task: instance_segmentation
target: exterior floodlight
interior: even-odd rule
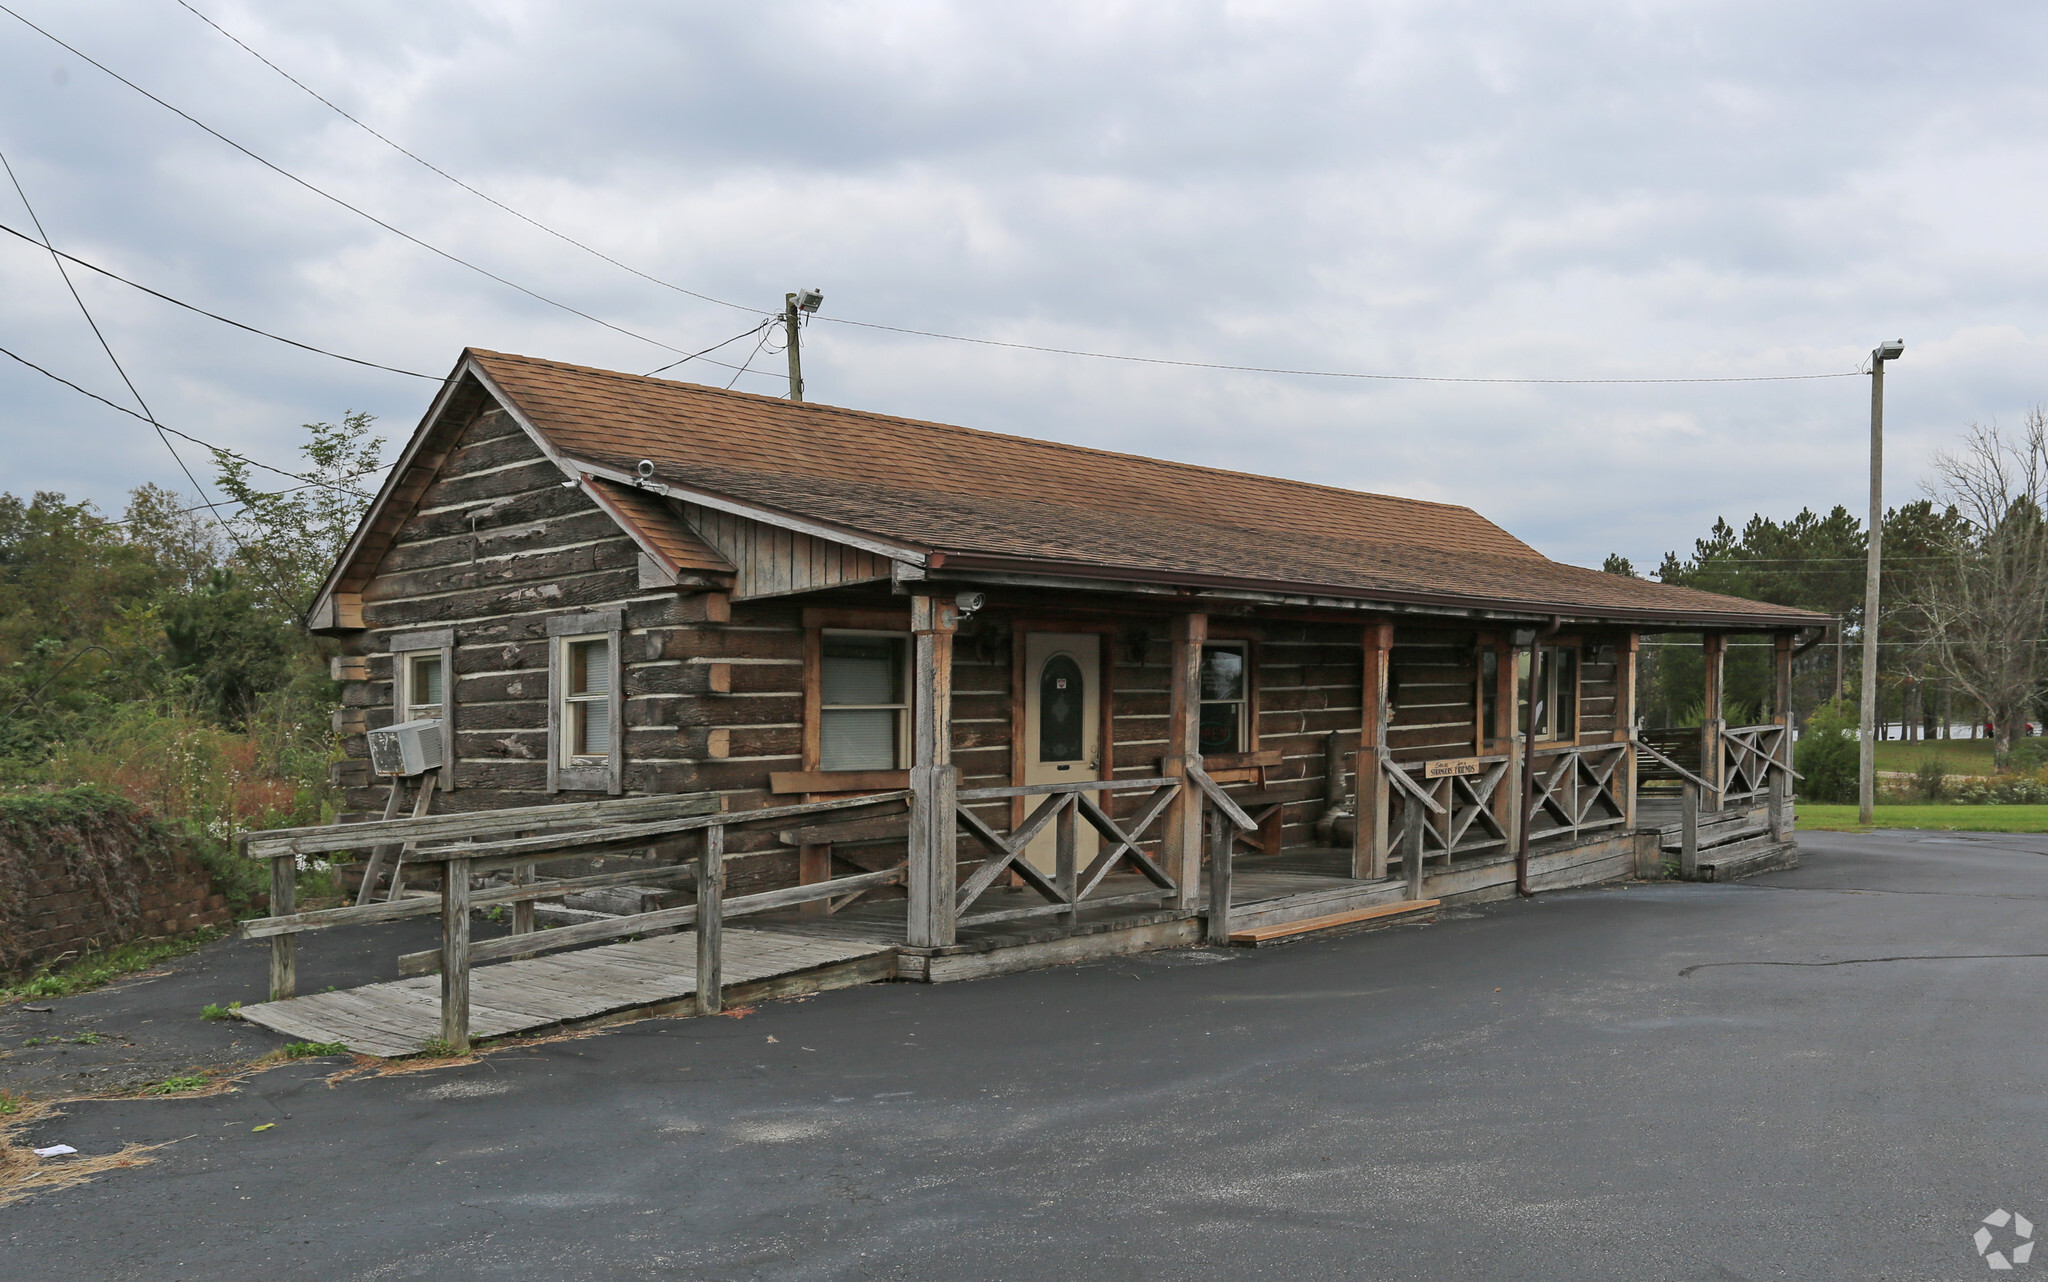
[[[817,313],[822,303],[822,290],[814,287],[797,291],[793,296],[796,307],[807,313]]]
[[[1901,358],[1905,347],[1903,340],[1896,339],[1882,343],[1874,350],[1873,355],[1874,360],[1881,361]]]

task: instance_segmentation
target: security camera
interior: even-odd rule
[[[637,465],[637,472],[639,477],[644,480],[653,478],[655,471],[655,464],[650,460],[642,458]]]
[[[816,313],[820,308],[823,296],[820,288],[812,287],[793,292],[789,298],[796,308],[807,313]]]
[[[962,591],[956,597],[956,606],[962,615],[970,615],[983,608],[986,602],[985,594],[977,591]]]

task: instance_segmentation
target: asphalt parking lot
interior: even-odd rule
[[[1,1273],[26,1278],[827,1278],[1924,1279],[1986,1276],[1972,1233],[1999,1207],[2048,1224],[2047,836],[1807,834],[1803,867],[1734,886],[1645,884],[1557,894],[1448,914],[1439,922],[1251,952],[1182,951],[949,986],[879,985],[762,1007],[744,1018],[651,1020],[427,1072],[329,1082],[338,1061],[292,1063],[207,1098],[75,1103],[27,1137],[101,1154],[128,1142],[176,1140],[151,1163],[0,1209]],[[150,1009],[153,984],[187,1017],[189,971],[119,989],[127,1008]],[[230,986],[257,949],[222,943],[193,961]],[[1986,1250],[2022,1244],[2010,1221]]]

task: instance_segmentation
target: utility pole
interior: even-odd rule
[[[1903,355],[1903,340],[1893,340],[1873,349],[1871,370],[1870,507],[1863,628],[1863,669],[1860,682],[1858,801],[1860,824],[1868,825],[1874,822],[1874,752],[1877,704],[1880,589],[1883,508],[1882,501],[1882,439],[1884,363]]]
[[[803,314],[815,314],[822,303],[822,291],[815,287],[786,294],[784,321],[785,325],[790,401],[801,403],[804,399],[799,337]]]

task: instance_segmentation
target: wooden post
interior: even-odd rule
[[[1507,769],[1496,795],[1502,808],[1500,814],[1507,850],[1519,850],[1520,832],[1527,818],[1524,785],[1523,757],[1526,747],[1523,722],[1518,713],[1520,686],[1518,663],[1523,650],[1509,643],[1502,650],[1498,667],[1497,700],[1500,718],[1506,723],[1502,737],[1506,745]]]
[[[1697,877],[1698,827],[1700,804],[1700,788],[1687,780],[1682,786],[1681,811],[1681,844],[1679,866],[1680,878],[1693,881]]]
[[[1384,770],[1388,755],[1388,674],[1393,637],[1393,624],[1383,620],[1368,623],[1363,630],[1361,743],[1355,772],[1356,818],[1351,876],[1359,880],[1381,880],[1388,876],[1388,790]]]
[[[1721,733],[1724,728],[1724,675],[1725,637],[1718,633],[1707,633],[1701,638],[1704,664],[1701,775],[1712,790],[1711,796],[1701,799],[1716,812],[1724,807],[1724,780]]]
[[[1078,794],[1067,794],[1055,818],[1055,884],[1070,908],[1062,915],[1066,926],[1070,929],[1078,924],[1078,909],[1074,906],[1077,876],[1077,842]]]
[[[285,934],[272,937],[270,965],[270,1000],[275,1001],[295,996],[296,980],[295,934]],[[295,910],[296,874],[296,855],[286,854],[273,857],[271,864],[270,916],[291,915]]]
[[[1402,856],[1407,887],[1407,896],[1410,901],[1423,899],[1423,832],[1429,816],[1418,799],[1411,795],[1404,798],[1403,808],[1405,816],[1402,834]]]
[[[1635,829],[1637,816],[1638,767],[1634,745],[1636,735],[1637,703],[1636,680],[1639,651],[1639,635],[1631,631],[1622,643],[1616,645],[1615,689],[1617,722],[1615,741],[1630,744],[1625,757],[1618,769],[1621,779],[1620,795],[1624,816],[1623,830],[1628,831]]]
[[[375,884],[379,877],[385,860],[394,856],[401,849],[397,843],[374,846],[365,866],[356,901],[359,906],[372,902]],[[405,788],[403,777],[392,776],[382,818],[388,821],[398,817]]]
[[[441,986],[441,1037],[450,1054],[467,1054],[469,1046],[470,859],[456,856],[443,863],[441,916],[442,932],[440,976]]]
[[[1774,722],[1781,727],[1772,772],[1774,778],[1781,774],[1785,776],[1784,799],[1788,801],[1793,790],[1789,772],[1794,763],[1793,738],[1793,633],[1779,633],[1775,639]],[[1783,819],[1778,813],[1784,807],[1781,803],[1773,806],[1773,824],[1774,838],[1782,840],[1777,831]]]
[[[799,870],[799,885],[821,884],[831,880],[831,860],[832,846],[828,844],[803,845],[798,848]],[[799,911],[806,915],[827,915],[830,910],[830,900],[814,900],[799,906]]]
[[[722,1011],[722,924],[724,826],[715,825],[705,828],[697,880],[696,963],[696,1010],[701,1015],[714,1015]]]
[[[1199,765],[1200,678],[1202,647],[1207,635],[1206,614],[1181,614],[1173,617],[1170,665],[1168,745],[1163,762],[1164,774],[1184,778],[1188,764]],[[1183,782],[1162,817],[1161,859],[1178,886],[1177,909],[1187,914],[1197,911],[1202,853],[1202,797],[1193,785]]]
[[[1206,942],[1220,947],[1229,943],[1232,882],[1233,849],[1235,844],[1235,829],[1228,817],[1219,812],[1211,812],[1209,909],[1206,925]]]
[[[1790,775],[1781,770],[1772,769],[1770,773],[1768,795],[1768,819],[1771,839],[1775,844],[1787,841],[1790,828],[1788,803],[1790,792]]]
[[[951,763],[950,713],[952,645],[959,613],[952,601],[929,596],[911,597],[913,639],[911,806],[909,820],[908,919],[906,942],[911,947],[943,947],[955,942],[957,859],[957,775]]]

